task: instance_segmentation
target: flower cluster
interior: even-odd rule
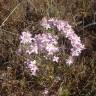
[[[44,56],[43,57],[48,60],[49,56],[53,62],[57,62],[58,64],[59,58],[59,57],[55,55],[59,52],[58,41],[58,36],[56,35],[54,35],[51,33],[46,32],[41,34],[37,34],[33,37],[31,33],[29,32],[22,32],[21,36],[20,37],[20,43],[22,47],[23,44],[25,54],[31,55],[29,57],[33,54],[37,56],[38,54],[42,54],[43,52]],[[69,57],[66,61],[66,63],[70,65],[71,64],[72,64],[74,60],[73,59],[74,56],[79,56],[79,55],[83,49],[85,49],[84,45],[81,42],[80,37],[75,34],[74,30],[73,30],[71,25],[69,25],[67,21],[59,20],[52,18],[51,19],[43,18],[41,22],[41,24],[47,31],[49,28],[53,28],[56,27],[61,33],[62,34],[67,38],[70,40],[72,47],[70,50],[71,51],[71,55]],[[38,67],[36,65],[36,61],[31,61],[29,62],[28,60],[27,64],[31,71],[34,76],[35,74],[38,69]],[[23,48],[19,49],[21,50]],[[32,59],[34,59],[33,57]]]
[[[29,44],[31,45],[27,46],[26,51],[26,53],[30,54],[29,55],[33,53],[38,54],[38,52],[43,53],[47,53],[48,55],[52,55],[60,50],[58,49],[57,45],[58,43],[57,40],[58,40],[57,36],[55,36],[50,33],[46,33],[35,35],[33,39],[31,35],[31,34],[27,32],[26,33],[24,32],[23,31],[21,37],[20,35],[21,43],[22,44],[31,43]]]
[[[57,45],[58,45],[58,41],[57,43],[58,39],[58,37],[54,35],[53,35],[50,33],[46,33],[38,34],[33,37],[32,36],[30,32],[22,32],[21,36],[20,37],[20,45],[24,47],[21,47],[20,46],[19,50],[22,50],[22,48],[24,49],[24,53],[30,55],[31,57],[31,54],[35,54],[35,55],[43,53],[46,55],[45,58],[45,60],[47,56],[48,57],[54,56],[55,53],[59,52],[59,49]],[[31,62],[28,61],[27,63],[28,69],[29,67],[33,75],[35,75],[35,73],[38,68],[37,69],[36,65],[33,65],[37,62],[29,61]],[[58,62],[59,58],[60,57],[54,57],[53,60],[53,62]]]
[[[50,33],[42,33],[44,34],[39,34],[34,37],[35,39],[35,43],[37,44],[38,48],[41,53],[44,52],[45,53],[46,51],[48,55],[52,55],[60,50],[58,49],[57,45],[58,43],[57,40],[58,40],[57,36],[55,36]]]
[[[71,60],[70,59],[70,57],[67,61],[68,63],[68,60],[71,61],[70,63],[73,63],[72,60],[73,62],[72,57],[75,56],[80,56],[78,55],[82,52],[81,51],[85,49],[84,45],[81,43],[80,37],[77,36],[71,26],[72,25],[69,25],[67,21],[59,20],[53,18],[49,19],[48,19],[44,17],[41,22],[41,24],[45,29],[46,27],[46,30],[49,28],[55,27],[59,30],[57,31],[61,31],[61,34],[64,34],[66,38],[68,38],[70,41],[72,46],[71,51],[71,57],[72,55]]]
[[[37,72],[38,68],[36,64],[36,60],[31,61],[29,60],[26,62],[25,62],[30,70],[32,74],[32,75],[36,75],[36,70]]]
[[[20,37],[20,43],[25,44],[31,43],[32,42],[32,38],[31,34],[27,31],[28,32],[22,32],[22,33]]]

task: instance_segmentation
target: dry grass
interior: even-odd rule
[[[46,96],[96,96],[96,42],[95,44],[96,38],[96,24],[92,24],[95,20],[95,15],[96,11],[95,4],[95,0],[43,0],[0,0],[0,96],[43,96],[42,93],[46,85],[49,90],[49,94]],[[43,16],[54,17],[66,20],[68,20],[73,27],[76,31],[79,36],[81,36],[82,39],[85,44],[87,49],[82,52],[81,56],[78,57],[73,65],[69,67],[63,62],[59,64],[50,64],[50,62],[42,62],[39,75],[37,77],[33,76],[30,75],[30,74],[23,63],[25,58],[23,57],[25,56],[17,56],[16,51],[18,49],[19,43],[19,36],[21,32],[25,30],[29,30],[35,34],[36,34],[42,31],[39,26],[39,22],[42,18]],[[58,77],[62,78],[60,79],[62,80],[55,79]],[[91,24],[91,25],[88,26],[88,24]]]

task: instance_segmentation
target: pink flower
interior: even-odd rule
[[[55,53],[59,51],[59,49],[53,45],[52,44],[48,44],[46,47],[46,49],[48,53],[48,55],[53,55],[53,53]]]
[[[49,29],[47,28],[51,28],[49,24],[47,23],[47,19],[44,17],[42,20],[41,25],[45,27],[43,28]]]
[[[73,57],[71,55],[66,61],[67,64],[71,65],[73,62]]]
[[[20,43],[25,44],[31,43],[32,40],[31,35],[29,32],[22,32],[22,35],[20,37],[20,41],[21,39]]]
[[[47,88],[46,87],[43,93],[44,96],[47,96],[49,92]]]
[[[29,55],[33,53],[38,54],[38,46],[36,44],[32,45],[31,43],[30,47],[26,50],[26,53],[30,54]]]
[[[36,65],[36,60],[32,60],[34,61],[28,61],[26,62],[28,67],[30,70],[32,74],[32,75],[36,75],[36,70],[37,72],[38,68]]]
[[[44,20],[42,22],[47,24],[45,25],[43,24],[42,26],[47,29],[47,28],[45,27],[50,26],[49,28],[51,28],[55,27],[59,30],[57,31],[61,31],[61,34],[64,34],[66,38],[68,38],[70,41],[72,46],[71,51],[71,56],[80,56],[78,55],[82,52],[81,51],[85,49],[84,45],[82,44],[79,36],[77,36],[77,33],[76,35],[74,31],[71,26],[72,25],[69,25],[67,21],[59,20],[53,18],[49,19],[48,19],[44,17],[42,20]],[[66,62],[68,63],[68,61],[70,65],[73,61],[74,60],[70,59]]]
[[[53,58],[53,62],[57,62],[58,64],[59,58],[59,57],[54,56]]]

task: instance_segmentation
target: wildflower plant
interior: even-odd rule
[[[44,17],[41,22],[41,25],[47,30],[50,28],[54,28],[55,26],[58,30],[58,31],[62,32],[60,33],[62,34],[67,38],[70,40],[72,47],[70,50],[71,50],[71,56],[69,56],[69,57],[66,62],[66,63],[71,64],[73,63],[73,57],[75,56],[79,56],[83,49],[84,51],[85,47],[84,46],[81,42],[80,37],[76,35],[76,34],[72,28],[72,26],[67,23],[69,22],[65,21],[52,18],[48,19],[45,17]]]
[[[22,33],[20,37],[20,43],[23,44],[27,44],[32,42],[32,38],[30,33],[28,31],[26,32],[22,32]]]
[[[55,54],[59,52],[58,44],[57,40],[58,42],[58,37],[53,35],[50,33],[45,33],[47,32],[40,34],[38,34],[33,37],[32,38],[32,34],[29,32],[22,32],[21,36],[20,37],[20,46],[19,50],[23,51],[26,56],[27,54],[27,64],[25,60],[25,62],[30,70],[31,70],[33,76],[34,74],[35,76],[37,69],[38,71],[38,68],[36,64],[36,60],[33,60],[33,61],[28,58],[34,59],[40,57],[41,59],[40,54],[44,54],[44,56],[42,56],[46,59],[47,57],[50,61],[51,59],[54,55]],[[52,59],[54,60],[52,61],[54,61],[58,62],[58,58],[60,57],[56,57]],[[27,37],[27,41],[26,39]],[[35,61],[35,65],[34,63]]]
[[[96,37],[96,6],[94,5],[96,0],[66,0],[51,0],[0,0],[0,19],[1,23],[0,28],[0,87],[0,96],[96,96],[96,57],[96,43],[95,45]],[[74,26],[71,25],[71,23],[75,23],[72,25],[76,25],[76,30],[73,29]],[[80,39],[81,35],[83,35],[82,40],[83,38],[84,42]],[[49,16],[42,19],[41,20],[42,16]],[[49,18],[47,18],[54,16],[58,18]],[[69,21],[69,22],[62,19],[64,18]],[[86,46],[87,50],[83,50]],[[59,18],[62,18],[61,21]],[[78,30],[78,32],[75,31]]]
[[[72,28],[72,26],[68,24],[68,22],[66,21],[55,19],[54,18],[48,19],[44,17],[40,23],[42,27],[43,26],[46,29],[46,32],[44,32],[41,34],[37,34],[34,36],[33,37],[31,33],[27,31],[28,32],[22,32],[21,36],[20,37],[20,43],[21,49],[18,50],[20,50],[24,49],[24,53],[27,54],[28,54],[29,57],[28,58],[27,56],[28,60],[29,60],[30,55],[31,56],[33,60],[34,61],[29,61],[27,63],[28,68],[31,70],[33,76],[34,74],[35,76],[37,69],[38,71],[38,68],[36,64],[36,60],[35,59],[39,57],[42,59],[40,56],[40,54],[43,54],[43,57],[48,60],[48,59],[53,61],[51,62],[57,62],[57,63],[59,62],[59,58],[58,54],[61,46],[58,46],[58,39],[59,39],[58,35],[56,35],[52,33],[48,33],[48,31],[47,30],[53,28],[51,29],[57,28],[60,33],[61,34],[65,36],[65,38],[68,38],[71,43],[72,47],[71,50],[70,48],[71,53],[69,57],[68,59],[67,57],[66,63],[70,65],[71,64],[73,63],[74,56],[79,56],[79,55],[83,49],[85,49],[84,45],[82,44],[79,36],[77,36]]]

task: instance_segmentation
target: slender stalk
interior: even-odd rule
[[[0,26],[1,29],[2,25],[3,27],[5,23],[14,12],[20,5],[21,3],[22,2],[18,3],[10,13],[5,19]],[[24,0],[22,0],[22,1],[23,1]]]

